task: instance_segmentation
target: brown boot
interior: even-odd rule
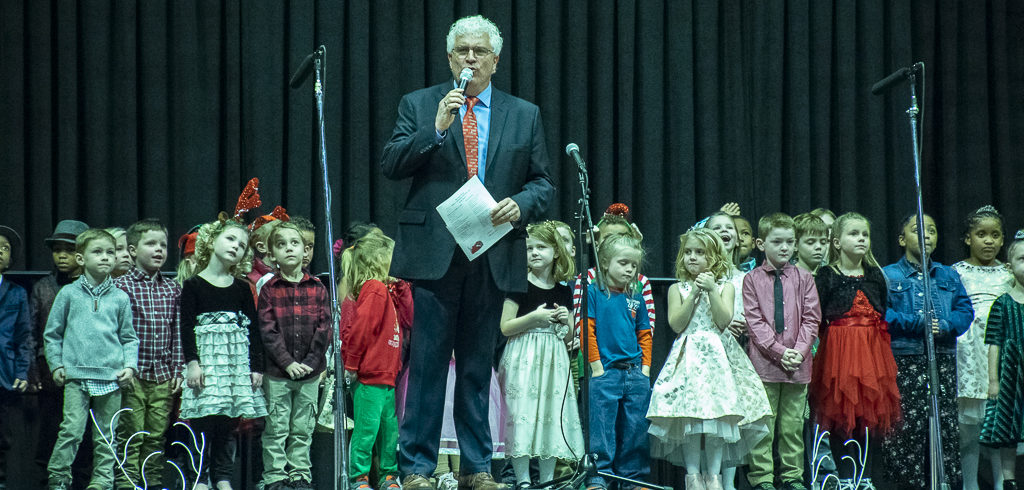
[[[429,479],[423,475],[415,474],[409,474],[402,478],[401,479],[401,488],[409,490],[435,490]]]
[[[473,490],[499,490],[499,486],[495,481],[490,473],[483,472],[473,474],[459,477],[459,482],[460,488],[467,488]]]

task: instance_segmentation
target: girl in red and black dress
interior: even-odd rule
[[[834,248],[830,265],[819,270],[816,280],[822,311],[821,341],[815,362],[810,392],[819,424],[831,433],[831,445],[839,472],[845,483],[870,483],[869,463],[872,453],[877,453],[877,437],[886,434],[901,418],[899,393],[896,382],[896,366],[890,345],[890,338],[885,317],[887,305],[887,288],[885,278],[870,250],[870,225],[864,217],[855,213],[847,213],[836,220],[833,226],[832,240]],[[856,469],[842,455],[850,455],[858,462]],[[848,439],[855,439],[861,448],[854,444],[845,445]],[[866,442],[866,429],[872,433]],[[866,449],[867,457],[860,453]]]

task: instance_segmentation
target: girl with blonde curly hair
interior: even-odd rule
[[[248,283],[242,278],[251,266],[252,253],[248,246],[248,230],[238,221],[221,219],[204,225],[199,229],[195,253],[197,275],[183,281],[180,307],[182,347],[187,366],[186,385],[182,390],[181,418],[190,420],[192,429],[197,433],[204,433],[207,443],[196,489],[208,489],[208,480],[215,483],[218,489],[230,489],[233,470],[233,449],[229,442],[240,417],[253,418],[267,416],[266,402],[261,388],[264,357],[252,291]]]
[[[721,490],[723,486],[722,471],[724,467],[742,464],[753,445],[767,434],[767,423],[772,411],[760,378],[734,337],[725,330],[733,318],[735,288],[729,279],[733,265],[717,232],[707,228],[696,228],[682,235],[676,262],[676,276],[681,281],[670,288],[668,302],[670,326],[678,335],[654,385],[647,417],[650,421],[651,455],[685,467],[686,488]],[[708,473],[701,473],[702,458]]]

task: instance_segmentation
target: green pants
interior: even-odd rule
[[[803,441],[804,409],[806,404],[807,384],[779,383],[764,383],[764,387],[774,415],[768,419],[768,435],[759,441],[751,450],[751,459],[748,476],[751,486],[774,482],[775,467],[773,459],[773,443],[777,443],[778,459],[778,472],[780,481],[803,480],[803,464],[804,448]]]
[[[47,468],[51,484],[61,482],[70,483],[72,478],[71,465],[75,458],[87,424],[91,423],[90,410],[91,407],[101,430],[93,426],[93,449],[94,453],[93,470],[90,485],[108,488],[114,484],[114,454],[103,437],[113,439],[110,428],[111,419],[120,408],[122,391],[118,390],[108,394],[94,397],[90,396],[83,382],[69,380],[64,387],[64,396],[63,417],[57,438]]]
[[[381,476],[398,474],[397,460],[398,426],[395,405],[395,387],[380,385],[367,385],[356,383],[353,390],[354,427],[350,442],[350,473],[352,480],[369,475],[374,444],[380,435],[379,460]]]
[[[142,466],[147,457],[154,453],[161,453],[150,458],[145,470],[146,487],[162,487],[162,474],[166,466],[164,457],[165,435],[168,427],[173,398],[170,380],[159,382],[136,379],[132,387],[122,390],[121,408],[127,408],[132,410],[121,412],[118,423],[118,441],[123,444],[127,443],[126,453],[127,457],[124,463],[124,473],[116,472],[118,488],[132,488],[132,482],[139,487],[143,486],[142,473]],[[148,436],[141,434],[142,431],[148,432]]]
[[[268,414],[262,439],[264,468],[263,479],[266,485],[291,479],[312,480],[310,453],[310,449],[315,421],[315,411],[319,384],[317,376],[307,380],[299,381],[266,376],[263,385],[267,398]]]

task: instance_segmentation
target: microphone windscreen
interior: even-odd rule
[[[566,146],[565,150],[566,154],[571,156],[573,151],[579,152],[579,148],[578,145],[574,143],[571,143]]]

